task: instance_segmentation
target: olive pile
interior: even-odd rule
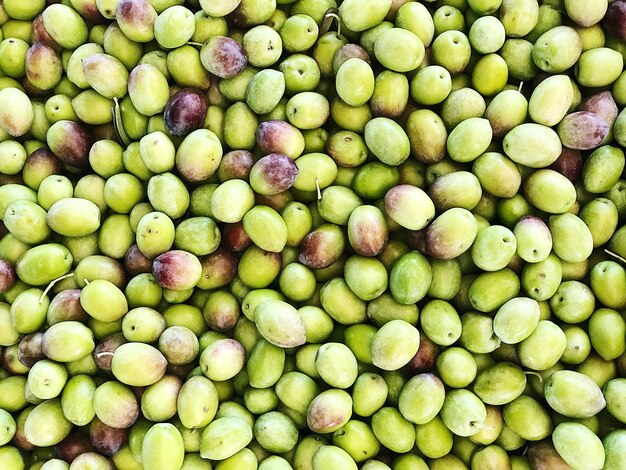
[[[626,185],[624,147],[626,143],[626,0],[51,0],[3,0],[0,9],[0,470],[419,470],[626,469]]]

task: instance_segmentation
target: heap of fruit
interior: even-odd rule
[[[626,0],[2,0],[0,20],[0,470],[221,470],[626,469],[626,180],[624,175],[626,136]]]

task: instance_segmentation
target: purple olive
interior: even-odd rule
[[[0,293],[3,293],[10,289],[13,285],[15,283],[16,277],[15,271],[12,263],[5,259],[0,258]]]
[[[207,111],[207,101],[205,96],[200,89],[190,87],[181,89],[172,96],[165,108],[164,113],[165,126],[171,135],[175,137],[182,137],[201,127],[204,121]]]

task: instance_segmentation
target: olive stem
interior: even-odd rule
[[[114,104],[112,109],[113,117],[113,126],[116,133],[118,137],[124,145],[128,146],[130,144],[130,140],[124,128],[121,114],[121,110],[117,96],[113,98]]]
[[[337,35],[340,36],[341,34],[341,23],[339,15],[337,13],[337,9],[331,8],[325,13],[324,17],[324,21],[321,30],[321,34],[324,34],[329,31],[332,25],[334,19],[337,21]]]
[[[317,197],[318,201],[322,199],[321,191],[320,188],[319,184],[319,180],[317,177],[315,180],[317,193]]]
[[[626,264],[626,259],[623,257],[609,250],[605,249],[604,252],[613,257]]]
[[[521,93],[523,86],[524,82],[522,81],[521,80],[518,88],[518,92]]]
[[[189,45],[197,47],[202,47],[204,44],[196,42],[192,42],[190,41],[185,44],[188,45]]]
[[[104,351],[96,354],[96,358],[98,358],[98,359],[103,356],[112,356],[115,354],[113,353],[114,352]]]
[[[542,377],[539,373],[532,371],[525,371],[524,374],[527,375],[532,375],[537,377],[540,383],[543,382],[543,378]]]
[[[69,273],[55,279],[51,281],[43,292],[39,299],[38,303],[40,304],[42,303],[44,298],[53,286],[58,282],[62,280],[70,277],[74,275],[74,273]]]

